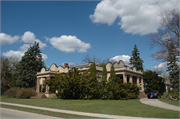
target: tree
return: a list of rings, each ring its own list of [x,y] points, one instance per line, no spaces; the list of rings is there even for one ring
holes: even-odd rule
[[[105,64],[109,62],[109,58],[107,58],[103,60],[100,58],[98,58],[94,56],[92,57],[88,54],[87,54],[82,61],[82,63],[89,63],[94,62],[96,64],[100,64],[102,66],[103,63],[105,63]]]
[[[179,82],[179,73],[178,75],[179,65],[178,67],[179,57],[178,59],[180,49],[179,48],[179,36],[180,32],[179,29],[180,13],[178,9],[176,9],[178,8],[166,11],[165,12],[160,14],[160,19],[161,17],[160,24],[161,28],[157,30],[159,31],[154,33],[153,32],[150,36],[149,34],[149,43],[151,47],[152,48],[156,47],[160,48],[156,53],[152,55],[155,59],[160,60],[164,62],[167,62],[168,66],[167,72],[168,70],[169,72],[169,76],[174,88],[179,89],[178,80]]]
[[[176,56],[174,55],[176,51],[174,47],[173,43],[170,43],[170,47],[168,48],[171,49],[167,52],[169,53],[167,59],[167,63],[168,61],[167,66],[168,66],[167,69],[168,67],[167,71],[169,71],[169,78],[171,82],[173,90],[174,91],[179,91],[179,67],[177,63],[177,61],[178,61]]]
[[[140,54],[138,49],[137,48],[136,44],[135,43],[134,50],[132,52],[132,56],[129,61],[131,62],[129,64],[134,66],[132,67],[136,67],[136,70],[140,70],[143,71],[143,63],[142,65],[143,61],[140,57]]]
[[[88,69],[89,74],[88,81],[87,80],[88,85],[88,89],[89,91],[87,97],[89,99],[98,99],[99,97],[98,83],[97,76],[96,66],[94,62],[90,65],[89,71]]]
[[[178,9],[171,9],[173,10],[165,11],[165,12],[160,14],[160,29],[158,29],[158,32],[153,33],[148,37],[149,41],[149,46],[150,44],[151,48],[157,47],[160,48],[156,53],[152,55],[155,59],[163,61],[167,61],[168,55],[169,50],[171,50],[170,48],[170,44],[173,42],[174,47],[173,48],[178,52],[174,52],[174,55],[177,56],[179,55],[179,49],[178,51],[179,45],[179,33],[180,35],[179,27],[180,13]]]
[[[13,78],[15,74],[15,71],[16,67],[15,67],[18,63],[18,59],[16,58],[9,58],[1,57],[1,62],[0,66],[1,78],[0,82],[1,84],[1,94],[2,94],[8,89],[11,87],[11,83],[13,82]]]
[[[164,79],[162,77],[158,76],[158,75],[154,70],[154,72],[150,70],[149,70],[145,72],[143,72],[144,77],[143,75],[143,77],[145,85],[144,84],[145,90],[145,92],[148,93],[149,91],[156,90],[160,92],[162,94],[166,91],[165,86]]]
[[[107,71],[105,63],[103,66],[102,79],[100,83],[100,95],[102,98],[106,98],[107,92]]]
[[[35,88],[36,82],[36,73],[40,71],[44,66],[44,60],[43,62],[41,52],[40,50],[39,43],[35,42],[33,46],[29,46],[31,47],[24,53],[24,55],[21,60],[17,66],[17,75],[18,73],[17,77],[16,84],[18,87],[24,87],[29,88],[27,87]]]

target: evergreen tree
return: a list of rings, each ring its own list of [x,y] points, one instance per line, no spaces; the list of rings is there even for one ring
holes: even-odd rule
[[[174,52],[178,52],[173,44],[173,42],[171,42],[169,47],[168,54],[167,63],[168,61],[167,66],[168,66],[167,69],[168,67],[167,71],[169,71],[169,78],[171,82],[173,90],[174,91],[179,91],[179,67],[177,62],[179,62],[178,59],[174,54],[178,54]]]
[[[16,85],[19,87],[30,87],[35,88],[36,82],[36,73],[38,72],[44,67],[44,63],[42,59],[41,51],[40,50],[39,43],[35,42],[33,46],[29,46],[31,47],[24,53],[24,55],[18,65],[17,68],[18,72],[17,70],[18,75],[16,76],[18,76],[16,81]]]
[[[108,99],[115,99],[116,97],[115,96],[116,94],[115,93],[117,89],[116,82],[116,76],[113,64],[111,67],[111,70],[109,80],[107,86],[108,95],[107,96]]]
[[[102,75],[102,79],[100,83],[100,95],[102,98],[106,98],[107,92],[107,88],[106,90],[107,86],[106,88],[107,84],[106,86],[107,82],[107,71],[106,66],[107,65],[103,64],[103,70]]]
[[[89,77],[87,82],[88,84],[88,89],[89,91],[87,97],[89,99],[95,99],[99,98],[99,96],[98,83],[97,76],[96,67],[94,62],[90,65],[89,72]]]
[[[129,64],[134,66],[132,67],[136,67],[136,70],[140,70],[143,71],[143,63],[142,65],[143,61],[140,57],[140,54],[138,49],[137,48],[136,44],[135,43],[134,50],[132,52],[132,56],[129,61],[131,62]]]

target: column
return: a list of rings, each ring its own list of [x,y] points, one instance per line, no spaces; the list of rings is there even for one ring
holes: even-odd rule
[[[139,83],[139,77],[137,77],[137,86],[139,87],[140,86]]]
[[[39,92],[40,88],[39,90],[40,84],[40,78],[37,78],[36,85],[36,92]]]
[[[123,83],[127,83],[127,75],[123,74]]]
[[[143,78],[141,78],[141,91],[144,91],[144,87]]]
[[[130,81],[129,79],[130,83],[133,83],[133,76],[130,75]]]
[[[46,89],[45,93],[49,93],[49,87],[50,86],[46,85]],[[50,79],[49,75],[47,78],[46,76],[46,79]]]

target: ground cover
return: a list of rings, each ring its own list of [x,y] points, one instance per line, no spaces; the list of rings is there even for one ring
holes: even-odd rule
[[[18,99],[8,98],[4,96],[1,96],[1,101],[4,102],[16,103],[23,104],[38,106],[52,108],[62,109],[76,111],[88,112],[105,114],[120,115],[126,116],[143,117],[166,118],[178,118],[179,116],[179,112],[160,108],[147,105],[141,103],[139,99],[125,100],[64,100],[55,98],[39,99]]]
[[[51,116],[62,118],[79,118],[88,119],[92,118],[95,119],[93,118],[98,119],[102,119],[104,118],[91,117],[87,116],[89,117],[85,116],[82,116],[70,114],[61,113],[48,111],[35,109],[20,107],[7,105],[1,104],[1,107],[6,108],[14,109],[17,110],[29,112],[34,113],[46,115]]]
[[[159,100],[166,103],[177,106],[179,106],[179,101],[174,101],[161,98]]]

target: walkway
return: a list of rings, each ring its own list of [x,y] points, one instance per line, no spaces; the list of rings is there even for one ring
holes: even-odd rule
[[[12,103],[0,102],[0,104],[2,104],[16,106],[28,108],[37,109],[50,111],[55,112],[64,113],[78,115],[86,116],[95,117],[102,118],[117,119],[162,119],[160,118],[153,118],[137,117],[123,116],[115,115],[101,114],[95,113],[91,113],[85,112],[73,111],[67,110],[57,109],[42,107],[32,106],[28,105],[16,104]]]
[[[65,118],[61,118],[50,116],[39,114],[28,112],[11,109],[6,108],[2,108],[1,106],[0,110],[1,114],[0,112],[0,119],[63,119]]]
[[[176,111],[180,111],[180,107],[178,106],[176,106],[169,104],[163,102],[158,100],[159,99],[153,99],[144,98],[140,99],[141,102],[145,104],[153,106],[167,109]]]

